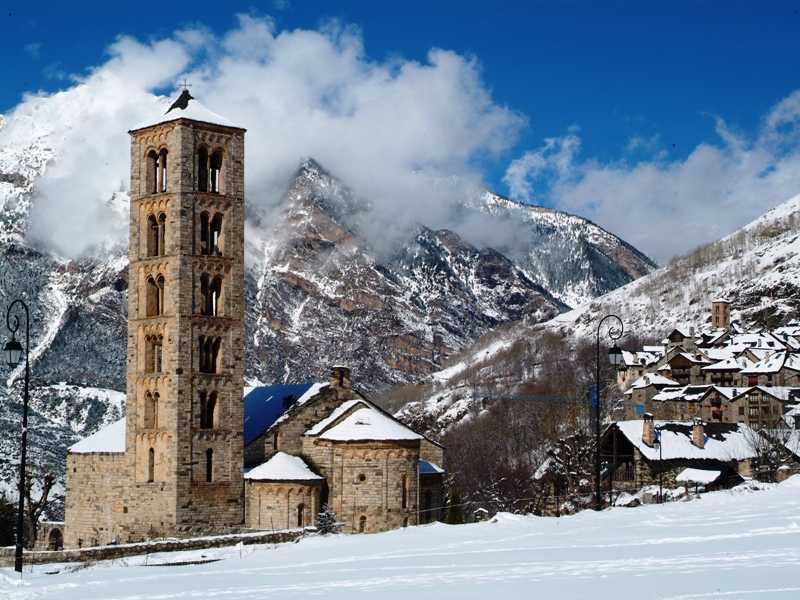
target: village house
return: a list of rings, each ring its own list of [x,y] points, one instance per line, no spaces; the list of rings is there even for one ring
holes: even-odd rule
[[[610,480],[604,484],[610,489],[635,493],[644,487],[658,485],[660,481],[664,487],[674,488],[678,485],[677,478],[685,469],[702,469],[720,473],[714,480],[719,485],[731,486],[741,480],[740,475],[749,476],[751,472],[751,461],[758,453],[753,441],[759,435],[744,424],[705,424],[699,419],[692,422],[654,420],[652,415],[645,415],[643,419],[614,422],[604,431],[601,447],[601,457],[609,466],[608,472]]]

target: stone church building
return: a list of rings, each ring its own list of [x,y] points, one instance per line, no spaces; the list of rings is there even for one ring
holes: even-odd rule
[[[246,528],[279,529],[312,525],[323,504],[329,504],[348,532],[375,532],[437,519],[442,503],[443,447],[418,435],[350,387],[350,370],[334,366],[327,383],[244,389],[244,130],[202,107],[185,90],[169,111],[131,130],[130,251],[126,418],[73,445],[68,455],[64,546],[73,547]]]

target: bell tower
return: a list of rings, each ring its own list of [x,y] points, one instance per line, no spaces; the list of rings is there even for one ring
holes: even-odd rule
[[[126,433],[125,458],[130,487],[126,513],[130,532],[154,534],[175,525],[206,524],[229,526],[243,523],[244,147],[244,130],[200,106],[186,89],[166,114],[131,130],[130,264]]]

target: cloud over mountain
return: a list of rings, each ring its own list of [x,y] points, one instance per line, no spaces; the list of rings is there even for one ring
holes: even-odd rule
[[[302,157],[312,156],[345,178],[376,206],[381,217],[374,229],[413,222],[422,214],[436,228],[455,224],[448,199],[457,193],[453,186],[433,185],[439,179],[457,174],[465,183],[481,180],[473,164],[477,156],[492,155],[511,147],[525,118],[495,103],[482,80],[477,62],[446,50],[432,49],[425,64],[393,57],[380,63],[366,57],[359,30],[333,22],[317,30],[277,31],[271,19],[242,16],[237,27],[219,38],[201,26],[176,32],[168,39],[141,41],[122,36],[108,49],[109,59],[84,77],[75,77],[73,86],[53,96],[29,95],[6,116],[6,126],[0,133],[0,148],[22,139],[24,147],[41,149],[47,156],[46,172],[38,180],[29,236],[54,246],[63,253],[74,257],[112,236],[124,239],[126,216],[107,204],[113,193],[127,188],[129,158],[126,131],[166,107],[183,77],[192,85],[191,92],[209,109],[248,129],[247,194],[254,210],[266,214],[279,202]],[[88,217],[93,227],[75,230]]]

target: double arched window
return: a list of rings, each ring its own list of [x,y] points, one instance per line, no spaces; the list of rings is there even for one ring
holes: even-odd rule
[[[222,230],[223,216],[220,212],[213,215],[213,216],[206,212],[200,214],[200,253],[206,255],[221,256],[223,247],[222,238]]]
[[[214,373],[218,372],[218,358],[221,345],[221,338],[217,337],[211,337],[199,336],[198,340],[199,344],[198,353],[199,358],[198,363],[198,371],[202,373]]]
[[[149,193],[154,194],[167,191],[167,159],[168,153],[166,149],[162,149],[158,152],[152,150],[147,154],[146,169],[146,173],[147,189]]]
[[[161,256],[165,254],[165,243],[166,215],[161,212],[158,216],[151,214],[147,217],[146,246],[146,256],[150,257],[157,256]]]
[[[147,373],[158,373],[162,372],[162,362],[163,336],[159,335],[145,336],[145,367],[144,371]]]
[[[158,316],[164,314],[165,279],[162,275],[147,277],[145,289],[145,316],[149,317],[154,316]]]
[[[208,148],[204,147],[200,147],[197,151],[197,171],[198,191],[203,192],[220,193],[221,189],[221,180],[223,157],[222,151],[218,149],[210,152]]]
[[[218,395],[216,391],[207,392],[203,390],[199,392],[200,400],[200,429],[216,429],[218,426]]]
[[[200,278],[200,291],[201,299],[200,314],[208,316],[218,316],[220,312],[222,288],[222,276],[218,275],[213,278],[204,273]]]
[[[158,405],[160,397],[158,392],[149,392],[148,390],[145,394],[143,427],[146,429],[156,429],[158,426]]]

